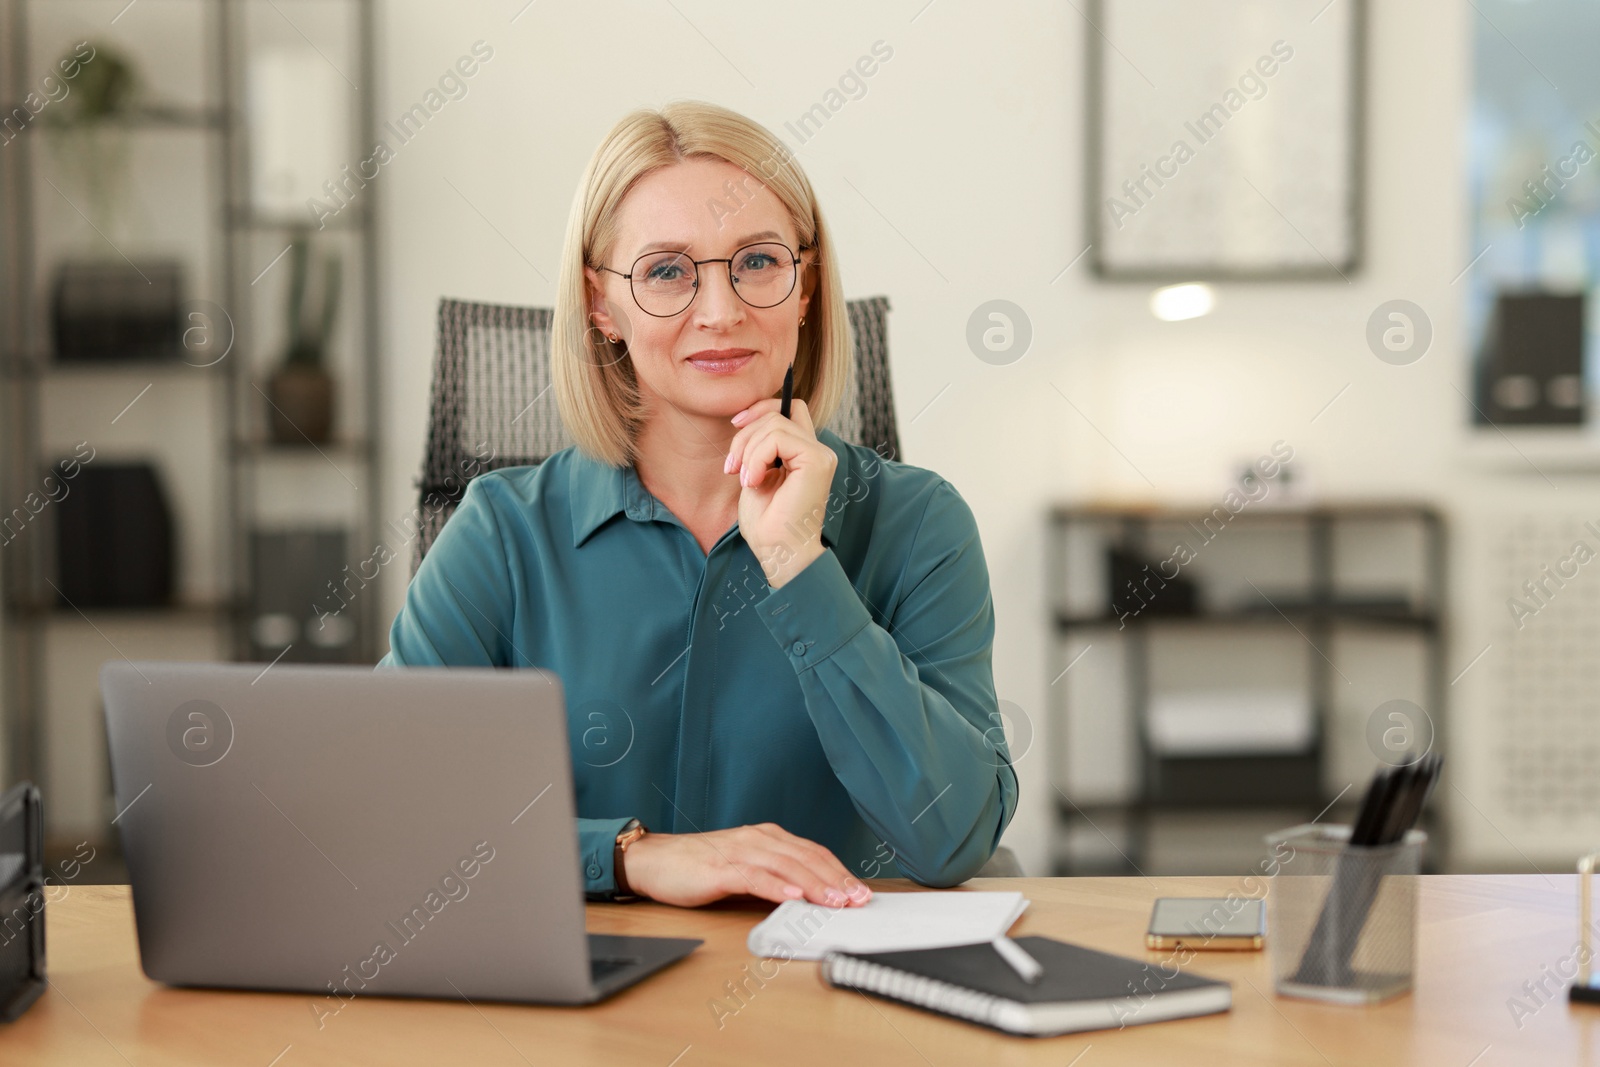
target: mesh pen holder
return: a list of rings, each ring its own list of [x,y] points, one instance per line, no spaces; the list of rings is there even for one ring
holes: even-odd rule
[[[1350,827],[1306,824],[1268,835],[1266,841],[1280,857],[1285,845],[1293,850],[1273,880],[1268,897],[1268,937],[1276,990],[1281,995],[1355,1005],[1377,1003],[1409,991],[1414,973],[1417,880],[1426,833],[1409,830],[1400,842],[1383,846],[1350,846]]]

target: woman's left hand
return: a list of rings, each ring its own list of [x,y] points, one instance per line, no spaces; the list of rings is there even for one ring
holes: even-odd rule
[[[838,462],[837,453],[817,439],[805,402],[792,398],[790,418],[780,415],[781,400],[767,397],[739,413],[732,420],[738,427],[724,470],[741,476],[739,522],[741,534],[756,556],[772,588],[781,587],[824,552],[821,537],[832,481]],[[781,457],[782,468],[772,466]]]

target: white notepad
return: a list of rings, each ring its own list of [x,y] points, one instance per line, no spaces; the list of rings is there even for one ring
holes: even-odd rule
[[[866,905],[834,909],[797,900],[785,902],[754,928],[747,939],[748,949],[757,956],[820,960],[826,952],[834,950],[862,953],[931,948],[990,941],[1005,934],[1027,908],[1028,901],[1020,892],[876,892]]]

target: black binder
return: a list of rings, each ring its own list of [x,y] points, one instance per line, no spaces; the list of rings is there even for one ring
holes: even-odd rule
[[[19,1017],[45,990],[45,916],[42,801],[38,788],[24,781],[0,797],[0,1021],[9,1022]]]

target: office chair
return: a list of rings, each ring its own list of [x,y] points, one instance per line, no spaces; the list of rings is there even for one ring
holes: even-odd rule
[[[419,490],[419,530],[414,542],[412,574],[463,497],[468,481],[487,470],[536,464],[574,443],[563,425],[551,388],[551,331],[553,312],[548,308],[496,305],[443,298],[439,306],[437,347],[431,391],[429,430]],[[888,365],[886,322],[889,298],[879,296],[846,302],[855,354],[854,373],[844,399],[828,427],[846,441],[868,445],[885,457],[901,459]],[[1002,846],[980,872],[979,876],[1020,876],[1022,872],[1012,851]]]
[[[551,309],[486,304],[447,299],[440,300],[436,359],[432,383],[429,427],[419,494],[420,530],[414,541],[412,574],[460,501],[470,479],[487,470],[536,464],[574,443],[562,423],[551,387]],[[846,441],[867,445],[887,457],[901,459],[887,359],[887,297],[881,296],[846,302],[855,348],[855,372],[843,401],[828,427]]]

